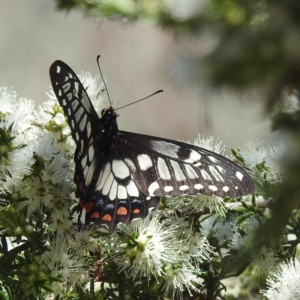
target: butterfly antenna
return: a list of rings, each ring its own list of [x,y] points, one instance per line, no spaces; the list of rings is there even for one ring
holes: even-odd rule
[[[100,63],[99,61],[101,56],[99,54],[97,57],[97,62],[100,74],[101,74],[101,77],[103,81],[107,95],[111,106],[112,106],[112,103],[110,97],[105,81],[100,67]]]
[[[144,100],[153,96],[156,94],[163,92],[163,90],[159,90],[154,93],[146,97],[141,99],[128,104],[123,106],[113,110],[115,110],[115,111],[120,109],[123,108],[124,108],[131,105]]]

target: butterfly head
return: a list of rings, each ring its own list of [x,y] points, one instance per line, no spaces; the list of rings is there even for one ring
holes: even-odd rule
[[[109,107],[102,109],[101,114],[101,120],[105,122],[103,123],[111,122],[113,120],[117,121],[116,120],[116,119],[118,116],[115,112],[115,111],[110,105]]]
[[[103,143],[105,144],[109,144],[111,139],[117,134],[118,130],[117,120],[115,119],[119,116],[115,113],[115,110],[110,106],[106,108],[104,108],[101,112],[101,116],[100,121],[102,125],[102,130]]]

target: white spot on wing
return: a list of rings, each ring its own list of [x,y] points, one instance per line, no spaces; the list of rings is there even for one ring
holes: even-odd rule
[[[139,196],[139,192],[134,182],[133,183],[132,179],[126,187],[127,191],[129,196],[133,197],[137,197]]]
[[[165,180],[170,180],[171,178],[171,176],[168,168],[166,164],[165,160],[160,157],[159,156],[157,164],[158,166],[158,172],[160,177]]]
[[[150,196],[155,196],[154,193],[158,188],[159,190],[159,185],[156,181],[154,182],[153,182],[149,185],[148,190]]]
[[[89,138],[91,134],[91,124],[88,120],[86,128],[87,133],[87,137]]]
[[[228,192],[229,188],[228,186],[224,186],[222,189],[224,190],[222,191]]]
[[[178,158],[178,151],[180,148],[180,147],[172,143],[163,141],[156,140],[152,140],[151,143],[151,149],[159,153],[169,157]]]
[[[88,167],[87,165],[86,168],[88,169],[88,173],[86,177],[85,178],[86,185],[90,184],[91,183],[94,172],[94,164],[90,164],[92,165]]]
[[[106,181],[105,182],[104,186],[102,190],[103,195],[107,195],[109,192],[111,188],[114,178],[112,173],[110,172],[108,176]]]
[[[214,192],[218,190],[218,188],[216,186],[212,185],[211,184],[208,188]]]
[[[211,182],[212,178],[210,176],[205,170],[201,169],[200,171],[202,176],[204,180],[210,180]]]
[[[185,159],[184,161],[187,163],[193,163],[197,162],[201,159],[201,155],[199,153],[194,150],[190,150],[190,153],[189,158]]]
[[[196,184],[195,183],[194,188],[199,190],[204,188],[204,186],[200,184]]]
[[[171,186],[165,186],[164,189],[165,192],[169,192],[173,190],[174,188]]]
[[[237,171],[236,173],[236,177],[241,181],[242,181],[244,176],[241,172]]]
[[[80,148],[82,154],[84,147],[84,142],[85,141],[81,140],[81,150]]]
[[[141,170],[144,171],[145,171],[153,166],[153,165],[152,161],[148,155],[144,154],[139,154],[137,158],[138,162],[139,165]]]
[[[86,168],[85,167],[87,164],[87,155],[85,155],[81,161],[81,164],[82,168]]]
[[[170,160],[171,165],[173,168],[176,180],[178,181],[182,181],[186,180],[186,177],[183,172],[180,166],[176,161],[172,160]]]
[[[68,81],[67,83],[65,83],[62,87],[64,91],[64,93],[65,93],[69,90],[71,85],[70,84]]]
[[[85,114],[79,124],[79,127],[81,131],[84,131],[87,119],[87,115]]]
[[[216,167],[220,173],[224,174],[225,172],[226,174],[225,168],[224,170],[221,166],[217,165]]]
[[[194,169],[189,165],[186,164],[184,165],[189,178],[192,179],[198,178],[198,175]]]
[[[115,200],[117,194],[117,190],[118,186],[116,179],[115,181],[114,179],[110,190],[109,195],[110,200]]]
[[[99,177],[99,179],[97,183],[97,189],[100,190],[103,188],[104,184],[105,183],[107,178],[110,173],[111,169],[110,167],[110,163],[107,163],[104,168],[104,169],[101,173]]]
[[[115,176],[119,179],[123,179],[127,178],[130,174],[129,168],[128,167],[125,163],[124,161],[120,160],[114,160],[112,163],[112,170]]]
[[[183,185],[179,187],[179,188],[180,191],[184,191],[190,188],[186,185]]]
[[[79,104],[79,102],[76,98],[76,100],[72,101],[72,107],[73,111],[77,111],[76,110]],[[68,95],[70,95],[69,93]]]
[[[84,110],[81,106],[75,114],[75,120],[78,122],[82,116],[84,112]]]
[[[125,187],[126,186],[120,185],[118,187],[118,199],[126,199],[127,197],[127,191]]]
[[[132,162],[133,161],[127,158],[125,158],[125,161],[128,166],[132,172],[136,172],[136,167],[134,163]]]
[[[210,160],[214,163],[216,163],[218,160],[213,156],[208,156],[209,160]]]
[[[92,161],[94,157],[94,147],[92,146],[90,146],[88,153],[89,161]]]
[[[223,177],[221,175],[213,166],[209,166],[209,169],[212,175],[213,175],[217,182],[218,181],[224,181]]]

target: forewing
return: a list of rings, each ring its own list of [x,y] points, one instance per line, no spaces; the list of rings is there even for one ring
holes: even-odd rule
[[[95,153],[94,144],[94,131],[97,126],[99,127],[99,119],[97,114],[82,84],[77,76],[70,67],[61,61],[55,61],[50,68],[50,76],[54,92],[68,119],[68,122],[71,129],[71,133],[76,145],[75,157],[74,158],[76,167],[75,170],[74,180],[77,185],[77,197],[85,197],[87,190],[90,185],[96,169],[98,167],[94,159]]]

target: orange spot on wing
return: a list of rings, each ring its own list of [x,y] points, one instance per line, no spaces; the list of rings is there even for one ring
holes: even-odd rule
[[[99,213],[98,212],[94,212],[90,217],[95,219],[99,218]]]
[[[94,205],[94,203],[92,202],[88,203],[84,203],[83,206],[83,207],[86,211],[88,214],[90,212]]]
[[[124,207],[119,207],[117,211],[117,215],[127,215],[128,212],[126,208]]]
[[[139,209],[134,209],[133,212],[135,214],[137,214],[141,212]]]
[[[112,217],[108,214],[104,215],[102,218],[102,220],[105,221],[111,222],[112,221]]]

